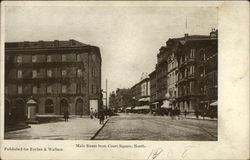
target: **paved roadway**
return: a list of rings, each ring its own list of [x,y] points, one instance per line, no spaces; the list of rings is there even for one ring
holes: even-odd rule
[[[188,119],[183,118],[183,117],[179,120],[173,120],[169,117],[163,116],[165,117],[157,116],[145,115],[135,114],[129,113],[131,114],[120,114],[120,116],[111,117],[106,125],[97,136],[94,140],[150,140],[173,141],[217,141],[217,121],[204,120]]]

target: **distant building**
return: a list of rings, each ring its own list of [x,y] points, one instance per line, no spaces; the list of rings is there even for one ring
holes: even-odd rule
[[[132,97],[131,90],[129,89],[119,89],[119,87],[116,91],[116,97],[115,99],[117,107],[118,108],[126,109],[125,108],[132,105]]]
[[[9,42],[5,43],[5,114],[10,118],[17,120],[23,120],[27,118],[28,111],[26,104],[30,99],[34,100],[37,104],[36,111],[36,115],[58,115],[62,114],[66,111],[68,111],[70,115],[88,115],[91,109],[100,109],[101,105],[101,67],[102,61],[99,48],[94,46],[84,44],[75,40],[63,41],[54,40],[56,41],[22,42]]]
[[[109,108],[113,110],[116,110],[118,106],[117,102],[116,101],[116,95],[114,91],[109,95]]]
[[[150,80],[148,76],[144,76],[144,79],[140,79],[142,80],[136,84],[132,87],[131,86],[131,90],[133,98],[135,105],[141,106],[142,105],[149,105],[150,101]]]
[[[157,86],[156,79],[156,72],[155,70],[149,74],[150,86],[150,105],[151,109],[156,109],[157,107],[158,102],[157,101],[157,88],[156,84]]]

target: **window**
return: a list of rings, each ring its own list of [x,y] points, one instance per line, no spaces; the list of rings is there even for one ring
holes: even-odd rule
[[[48,69],[50,70],[47,70],[47,77],[52,77],[52,70]]]
[[[18,76],[18,78],[22,78],[22,70],[18,70],[17,78]]]
[[[20,84],[18,87],[18,94],[22,94],[22,86]]]
[[[81,55],[79,54],[77,54],[77,62],[80,62],[81,60]]]
[[[33,54],[31,62],[32,61],[33,62],[37,62],[37,57],[38,56],[34,55]]]
[[[81,85],[79,84],[77,84],[76,92],[77,94],[81,93]]]
[[[77,77],[82,77],[82,69],[77,69]]]
[[[62,56],[61,59],[62,57],[62,62],[66,62],[66,55],[62,55]]]
[[[33,94],[37,94],[38,90],[37,86],[33,86],[32,91]]]
[[[52,86],[47,86],[47,93],[52,93]]]
[[[65,77],[67,73],[67,72],[64,68],[62,71],[62,76]]]
[[[17,63],[22,63],[22,56],[17,56]]]
[[[67,91],[67,86],[66,85],[62,85],[62,93],[66,93]]]
[[[36,70],[32,70],[32,78],[36,78],[37,76],[37,71]]]
[[[51,56],[49,54],[46,59],[47,59],[47,62],[51,62],[52,60]]]

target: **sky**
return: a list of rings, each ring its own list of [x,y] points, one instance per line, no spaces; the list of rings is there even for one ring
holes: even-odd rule
[[[7,6],[5,14],[5,41],[10,42],[24,41],[53,40],[65,40],[74,39],[81,42],[99,47],[102,55],[102,88],[105,88],[105,80],[108,79],[108,93],[114,91],[118,88],[129,88],[140,81],[142,73],[151,73],[155,68],[157,61],[157,56],[160,47],[165,45],[166,41],[170,38],[184,37],[184,33],[204,35],[208,35],[212,28],[218,28],[217,19],[218,13],[216,8],[199,8],[147,7],[85,7],[81,6],[63,7],[35,6],[37,7]]]

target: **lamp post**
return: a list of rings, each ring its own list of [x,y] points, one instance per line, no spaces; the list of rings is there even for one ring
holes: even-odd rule
[[[131,111],[135,108],[135,104],[136,98],[134,95],[133,100],[133,109],[131,109]]]

